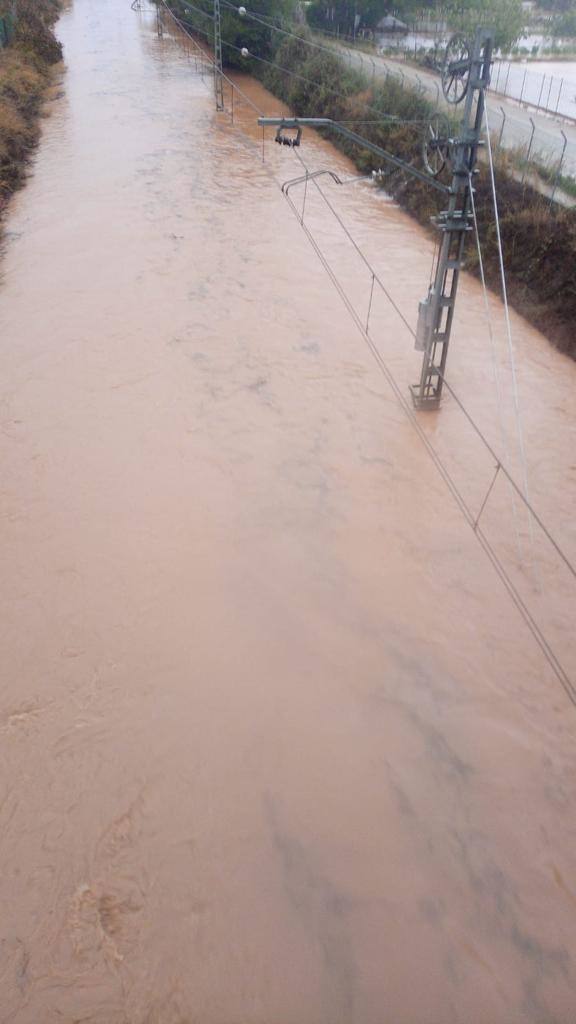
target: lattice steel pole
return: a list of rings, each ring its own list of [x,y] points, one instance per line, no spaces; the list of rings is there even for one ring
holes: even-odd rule
[[[464,67],[468,73],[463,116],[459,138],[447,140],[453,152],[453,170],[451,186],[445,185],[429,172],[418,168],[359,135],[341,123],[324,118],[258,117],[259,126],[277,126],[276,142],[290,146],[299,146],[302,128],[308,125],[333,130],[359,146],[372,152],[390,164],[441,192],[446,198],[448,208],[435,221],[442,235],[435,278],[427,297],[420,305],[416,347],[424,353],[420,381],[410,388],[416,408],[436,409],[440,402],[459,277],[461,269],[466,235],[471,229],[471,199],[472,177],[475,173],[484,115],[485,93],[489,83],[494,34],[492,30],[478,29],[471,56],[455,62],[456,70],[449,80],[449,87]],[[286,131],[297,131],[297,136],[287,137]]]
[[[421,304],[416,347],[424,352],[420,381],[411,388],[413,401],[416,408],[436,409],[440,402],[450,339],[459,277],[462,267],[466,236],[471,229],[470,218],[472,177],[475,173],[484,113],[485,93],[489,83],[494,34],[491,30],[477,29],[470,64],[470,74],[459,138],[453,140],[453,173],[448,209],[436,218],[436,225],[442,233],[435,278],[426,300]]]
[[[220,0],[214,0],[214,87],[217,112],[224,110],[223,82],[222,71],[222,50],[221,25]]]

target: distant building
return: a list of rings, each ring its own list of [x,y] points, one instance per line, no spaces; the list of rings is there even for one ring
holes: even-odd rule
[[[399,19],[391,15],[386,15],[377,23],[377,30],[384,32],[408,32],[408,26]]]

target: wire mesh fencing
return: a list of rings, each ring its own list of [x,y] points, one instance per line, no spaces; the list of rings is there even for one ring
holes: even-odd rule
[[[489,109],[491,134],[495,151],[508,151],[515,172],[523,182],[527,181],[554,201],[571,206],[576,200],[576,140],[567,134],[564,128],[552,123],[547,127],[530,116],[527,122],[516,118],[500,105],[492,103]]]
[[[568,206],[576,202],[576,132],[572,127],[537,118],[523,113],[516,116],[502,106],[493,95],[489,105],[491,125],[496,149],[509,152],[515,173],[555,202]],[[447,108],[439,79],[409,67],[403,68],[396,63],[361,52],[341,51],[350,66],[357,66],[372,82],[393,80],[403,88],[416,90],[437,108]]]
[[[559,75],[546,70],[538,70],[538,64],[532,67],[527,61],[513,61],[497,58],[494,62],[490,92],[511,99],[539,111],[559,116],[576,122],[576,82],[569,72],[565,75]],[[426,69],[440,71],[444,62],[447,37],[442,37],[440,41],[414,33],[412,45],[408,45],[400,39],[390,40],[388,44],[380,48],[380,52],[406,61],[421,63]]]
[[[527,64],[498,60],[494,63],[491,85],[491,91],[542,111],[576,120],[576,83],[568,77],[562,77],[530,69]]]

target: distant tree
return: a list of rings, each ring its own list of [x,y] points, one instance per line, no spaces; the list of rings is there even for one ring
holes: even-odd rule
[[[552,25],[552,31],[555,36],[560,37],[568,37],[572,38],[576,37],[576,9],[560,14],[554,18]]]
[[[307,21],[313,26],[344,34],[353,35],[356,29],[373,29],[389,10],[389,5],[383,0],[315,0],[307,9]]]
[[[493,27],[496,33],[495,41],[496,47],[506,50],[512,47],[517,41],[523,32],[525,21],[525,14],[522,9],[521,0],[446,0],[444,10],[451,27],[471,36],[478,26]]]
[[[272,60],[284,37],[274,27],[288,26],[293,30],[295,11],[295,0],[250,0],[246,7],[255,17],[243,17],[226,7],[221,7],[221,22],[223,49],[223,63],[228,66],[250,70],[249,58],[243,58],[240,51],[245,48],[251,53],[265,60]],[[188,6],[185,0],[167,0],[168,4],[177,16],[211,45],[213,40],[213,0],[189,0],[192,6]]]
[[[574,11],[574,0],[539,0],[538,6],[542,9],[560,13]]]
[[[251,0],[246,5],[248,10],[262,20],[258,21],[249,17],[242,18],[226,7],[222,7],[222,40],[233,46],[224,46],[223,61],[232,66],[240,66],[246,68],[246,62],[233,47],[239,48],[246,47],[250,52],[271,60],[285,37],[272,26],[293,31],[296,11],[296,0]],[[266,27],[266,23],[270,24],[270,28]]]
[[[374,29],[383,17],[390,14],[410,24],[420,15],[433,13],[439,20],[445,18],[454,29],[471,35],[479,24],[496,28],[496,47],[510,48],[522,34],[525,22],[521,0],[445,0],[440,5],[431,0],[365,0],[314,0],[307,8],[307,21],[314,26],[351,35],[356,27]],[[573,3],[575,0],[547,0],[551,3]]]

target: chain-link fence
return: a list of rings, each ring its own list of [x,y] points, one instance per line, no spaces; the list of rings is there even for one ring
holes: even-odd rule
[[[531,67],[527,62],[496,59],[494,63],[490,91],[542,111],[576,121],[576,81],[569,71],[563,76],[539,69],[537,64]],[[391,35],[387,38],[380,38],[379,53],[421,63],[424,67],[439,70],[443,63],[448,36],[446,32],[425,34],[414,29],[408,37]]]
[[[535,187],[549,195],[551,199],[568,204],[576,200],[576,143],[569,139],[563,128],[553,124],[545,128],[530,117],[528,127],[525,121],[514,118],[503,107],[492,103],[489,109],[491,133],[495,150],[505,149],[511,154],[513,164],[523,180],[529,180]]]
[[[568,77],[561,77],[529,69],[526,64],[497,60],[494,65],[492,76],[491,91],[526,104],[540,110],[576,120],[576,82]]]
[[[573,126],[564,126],[547,119],[545,125],[523,112],[517,116],[498,103],[497,96],[492,95],[488,107],[490,128],[495,148],[508,151],[515,174],[519,174],[523,180],[529,180],[534,187],[555,201],[565,205],[576,204],[576,133]],[[442,91],[440,77],[415,68],[413,64],[401,64],[395,60],[387,60],[359,49],[339,44],[337,51],[350,67],[360,69],[371,81],[392,79],[404,87],[417,90],[438,108],[447,108]]]

